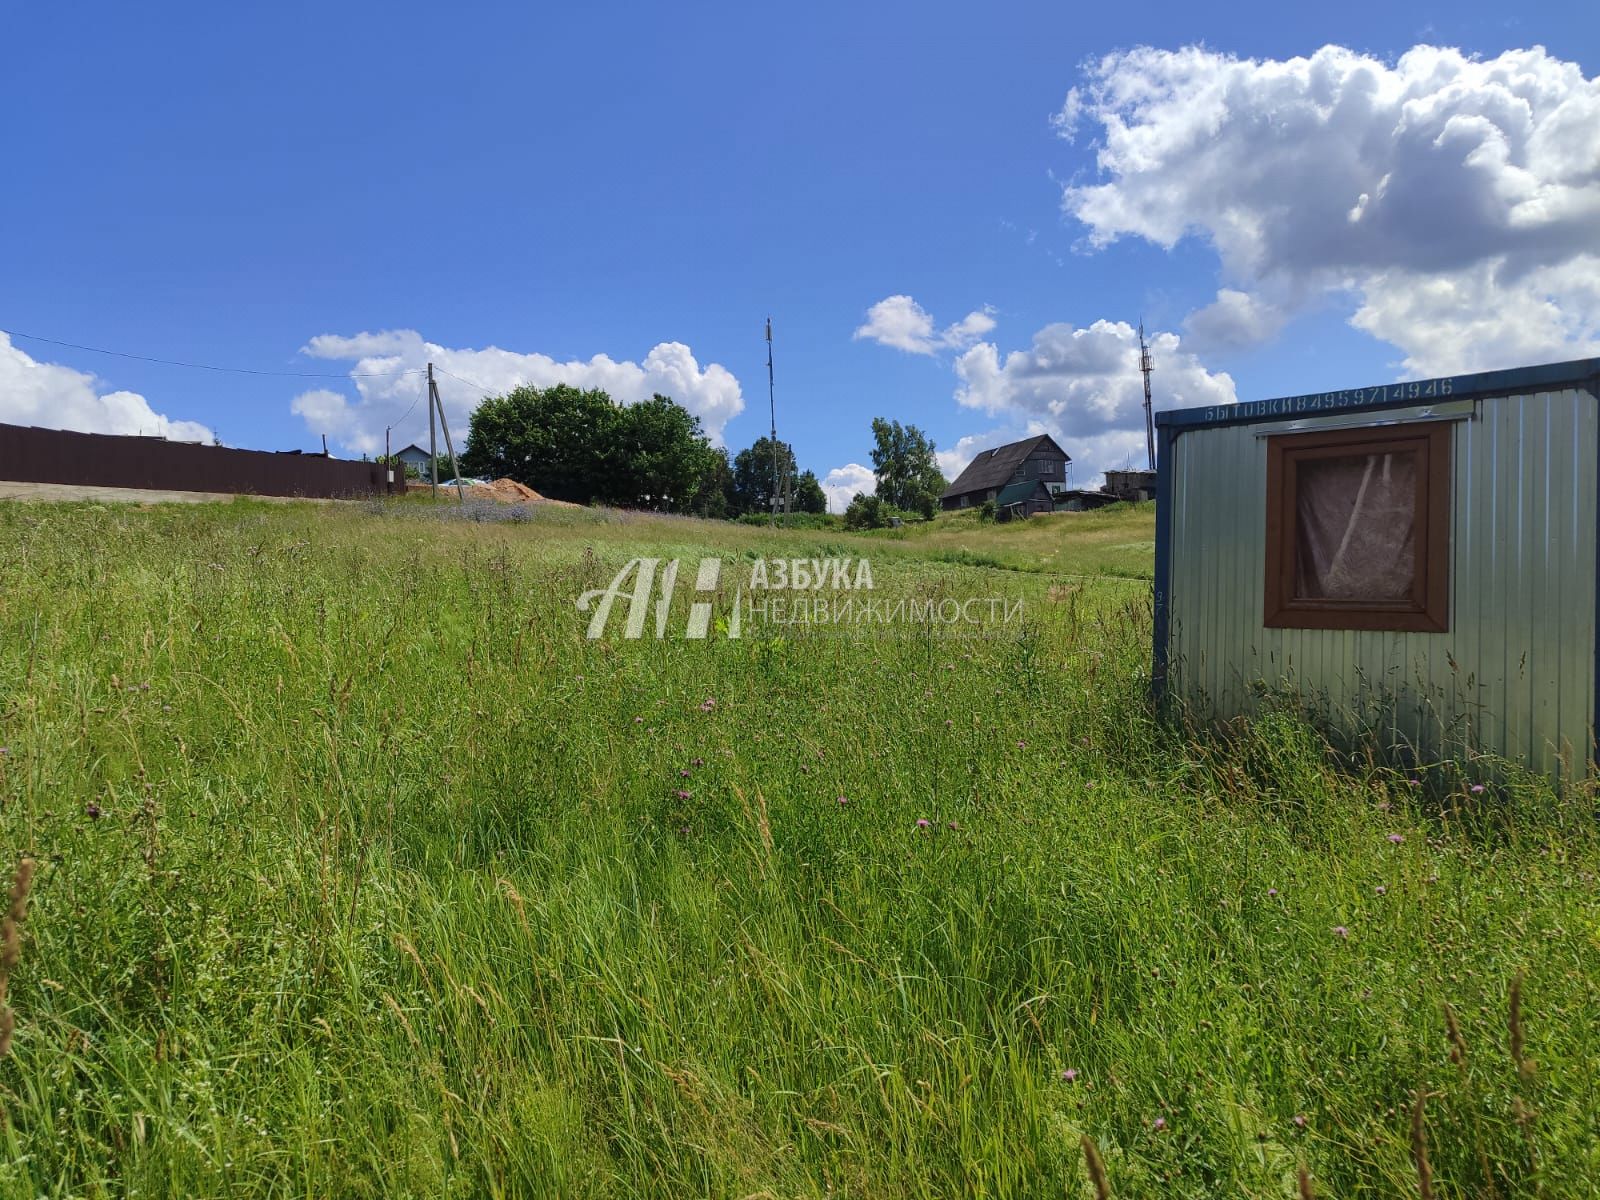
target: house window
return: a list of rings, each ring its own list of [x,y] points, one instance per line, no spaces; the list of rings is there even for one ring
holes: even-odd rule
[[[1450,425],[1444,421],[1397,427],[1338,430],[1268,437],[1264,623],[1267,627],[1438,632],[1448,630],[1450,486]]]

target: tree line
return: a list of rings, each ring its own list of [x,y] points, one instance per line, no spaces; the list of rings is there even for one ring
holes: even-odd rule
[[[543,388],[526,385],[484,401],[471,415],[467,444],[458,461],[463,475],[514,479],[553,499],[722,518],[774,512],[774,494],[785,511],[821,514],[827,510],[826,496],[814,471],[800,471],[790,444],[763,436],[736,454],[712,445],[696,416],[663,394],[633,405],[618,404],[604,391],[559,384]],[[917,427],[879,419],[872,421],[875,495],[854,497],[855,524],[881,524],[891,511],[931,516],[946,485],[936,463],[933,444]]]

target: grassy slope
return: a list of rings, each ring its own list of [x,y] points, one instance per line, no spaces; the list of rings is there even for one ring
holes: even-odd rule
[[[1026,521],[991,523],[981,521],[976,510],[940,514],[932,523],[913,522],[898,530],[879,531],[869,536],[878,540],[909,544],[929,558],[1055,574],[1085,574],[1150,579],[1153,572],[1155,504],[1118,504],[1092,512],[1043,514]]]
[[[1475,828],[1418,813],[1402,780],[1336,771],[1295,722],[1275,719],[1226,748],[1185,742],[1151,724],[1141,705],[1149,599],[1139,583],[1058,578],[938,560],[968,550],[1073,575],[1108,568],[1150,535],[1147,511],[975,533],[949,524],[905,537],[864,539],[557,512],[517,527],[248,503],[183,509],[1,506],[0,847],[40,858],[22,963],[11,981],[17,1042],[0,1067],[0,1195],[1028,1196],[1088,1194],[1077,1138],[1096,1138],[1119,1196],[1287,1196],[1302,1162],[1327,1196],[1416,1194],[1407,1107],[1416,1086],[1430,1089],[1427,1134],[1441,1195],[1478,1194],[1486,1162],[1501,1196],[1588,1196],[1594,1190],[1600,858],[1587,818],[1534,788],[1500,800],[1508,820]],[[884,596],[1024,596],[1026,624],[994,639],[789,636],[691,643],[584,639],[572,599],[639,550],[697,558],[708,546],[728,556],[869,552]],[[1507,986],[1524,972],[1528,1075],[1508,1059]],[[1452,1065],[1441,1005],[1458,1012],[1468,1055]]]

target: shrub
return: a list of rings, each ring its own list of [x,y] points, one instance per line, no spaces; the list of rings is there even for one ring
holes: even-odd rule
[[[866,530],[883,528],[888,524],[889,508],[877,496],[858,493],[851,501],[844,515],[845,528],[851,530]]]

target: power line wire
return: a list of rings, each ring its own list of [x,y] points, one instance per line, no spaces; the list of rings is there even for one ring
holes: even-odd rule
[[[415,408],[417,403],[421,399],[420,394],[414,398],[411,404],[401,418],[391,423],[389,429],[403,424]]]
[[[455,374],[436,364],[434,370],[476,389],[486,396],[491,396],[495,394],[494,390],[473,382]]]
[[[21,338],[66,348],[152,363],[190,369],[201,369],[215,372],[287,378],[327,379],[382,378],[424,373],[422,368],[399,369],[395,371],[370,373],[350,372],[337,374],[262,370],[185,362],[135,354],[63,341],[15,330],[0,329],[1,333],[13,338]]]

